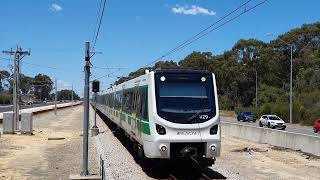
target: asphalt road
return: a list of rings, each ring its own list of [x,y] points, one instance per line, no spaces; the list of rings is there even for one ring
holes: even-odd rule
[[[287,128],[286,129],[285,131],[291,132],[304,134],[308,135],[319,136],[320,138],[320,133],[314,133],[313,131],[313,127],[311,126],[303,126],[296,124],[291,125],[291,124],[286,123]],[[222,116],[220,118],[221,122],[228,122],[242,124],[249,125],[257,127],[259,127],[258,120],[255,122],[257,123],[237,121],[237,119],[232,117],[228,117]],[[263,127],[266,128],[268,127]]]
[[[48,103],[43,103],[28,105],[20,105],[20,109],[26,109],[36,107],[45,106],[54,104],[54,102],[46,102]],[[0,113],[9,111],[13,111],[13,107],[12,105],[10,106],[3,106],[1,107],[0,105]],[[60,103],[61,102],[57,103],[60,104]]]

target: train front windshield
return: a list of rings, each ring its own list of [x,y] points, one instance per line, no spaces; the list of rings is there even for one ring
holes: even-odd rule
[[[194,123],[199,123],[204,122],[210,119],[215,116],[215,104],[213,87],[212,74],[159,74],[161,73],[155,75],[157,112],[159,116],[168,121],[175,123],[187,124]]]

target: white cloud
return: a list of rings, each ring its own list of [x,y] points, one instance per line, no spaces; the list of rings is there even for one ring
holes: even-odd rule
[[[216,15],[216,12],[210,10],[204,7],[193,5],[191,7],[187,6],[181,6],[177,5],[171,9],[173,13],[177,14],[192,15],[207,15],[211,16]]]
[[[50,9],[51,11],[56,12],[61,11],[63,9],[60,5],[53,3],[52,5],[51,3]]]

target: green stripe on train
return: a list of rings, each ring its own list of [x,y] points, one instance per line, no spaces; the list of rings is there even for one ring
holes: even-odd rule
[[[120,116],[120,120],[123,121],[124,121],[130,125],[132,121],[136,121],[136,124],[138,124],[138,120],[137,118],[132,118],[129,114],[122,112],[120,112],[116,110],[109,108],[109,110],[110,114],[115,115],[117,117],[118,117]],[[136,127],[143,133],[149,135],[151,134],[150,131],[149,119],[141,119],[139,122],[140,122],[140,126]]]
[[[150,129],[149,122],[146,122],[140,121],[140,127],[142,127],[141,130],[142,128],[141,132],[143,132],[145,134],[150,135],[151,133],[150,134]]]

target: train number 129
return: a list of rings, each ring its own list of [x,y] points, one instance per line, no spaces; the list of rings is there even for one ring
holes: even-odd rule
[[[208,119],[210,117],[207,115],[199,115],[199,118],[202,119]]]

